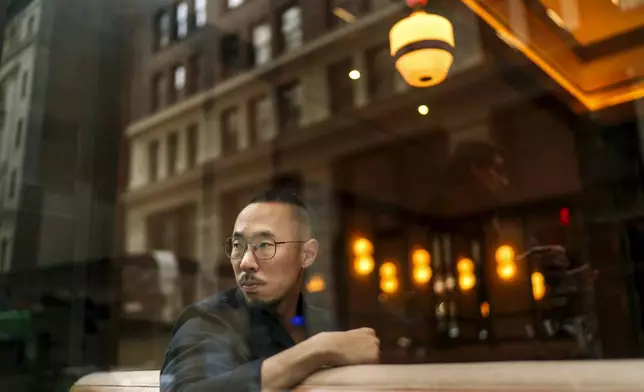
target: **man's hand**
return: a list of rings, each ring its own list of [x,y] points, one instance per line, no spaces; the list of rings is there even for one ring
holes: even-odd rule
[[[361,328],[343,332],[331,332],[321,333],[311,338],[322,352],[328,353],[329,365],[336,366],[342,366],[368,364],[374,364],[379,362],[380,356],[380,343],[373,329],[369,328]]]

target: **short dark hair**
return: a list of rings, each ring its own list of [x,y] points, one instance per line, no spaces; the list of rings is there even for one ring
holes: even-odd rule
[[[250,204],[265,202],[272,202],[291,205],[304,209],[308,213],[310,213],[310,208],[300,196],[294,191],[287,188],[271,188],[258,194],[251,199]]]
[[[288,188],[271,188],[260,193],[253,197],[248,204],[263,203],[278,203],[288,205],[293,207],[295,219],[301,224],[305,226],[309,232],[313,232],[312,221],[312,211],[308,204],[300,197],[296,191]]]

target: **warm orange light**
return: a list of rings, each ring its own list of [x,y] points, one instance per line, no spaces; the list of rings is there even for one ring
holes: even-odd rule
[[[481,315],[483,318],[487,318],[489,316],[490,310],[490,306],[488,302],[483,302],[482,304],[481,302],[480,309]]]
[[[509,264],[504,264],[497,267],[497,272],[500,278],[504,280],[509,280],[513,278],[516,274],[516,267],[514,263],[507,263]]]
[[[355,273],[359,276],[366,276],[372,273],[375,267],[375,263],[373,257],[373,245],[367,238],[358,238],[353,241],[353,247],[354,259],[353,266]]]
[[[392,294],[398,291],[399,285],[398,279],[394,278],[389,278],[387,279],[382,279],[380,283],[380,287],[383,292],[387,294]]]
[[[353,243],[353,249],[354,255],[359,256],[363,256],[372,255],[373,251],[373,245],[368,239],[364,238],[357,238]]]
[[[454,36],[454,30],[451,22],[445,17],[428,13],[419,9],[395,24],[390,31],[390,54],[395,58],[395,66],[407,83],[415,87],[428,87],[436,85],[445,80],[452,65],[454,59],[451,48],[455,47]],[[431,43],[436,41],[441,45],[415,45],[419,43]]]
[[[460,274],[473,273],[474,271],[474,264],[472,260],[468,258],[461,258],[457,263],[457,269]]]
[[[373,258],[369,256],[362,256],[355,259],[354,264],[354,271],[360,276],[364,276],[369,275],[373,271],[375,267],[375,263]]]
[[[630,86],[626,86],[621,88],[615,87],[608,89],[599,89],[595,92],[587,92],[582,89],[564,73],[562,73],[560,68],[550,61],[537,50],[529,45],[522,42],[521,38],[514,33],[491,12],[487,10],[483,2],[479,0],[460,0],[496,31],[498,35],[511,38],[511,41],[515,43],[514,46],[555,81],[581,102],[589,111],[595,111],[626,102],[633,101],[644,97],[644,84],[640,83]]]
[[[316,276],[311,277],[306,286],[307,291],[311,293],[316,293],[324,291],[325,287],[325,283],[324,279],[320,276],[318,275],[314,275]]]
[[[533,296],[535,300],[539,301],[545,296],[546,292],[545,277],[539,272],[534,272],[531,276]]]
[[[412,262],[414,266],[420,266],[429,265],[431,260],[431,257],[428,251],[424,249],[417,249],[412,252]]]
[[[515,250],[511,246],[507,245],[502,245],[497,249],[495,253],[495,257],[497,264],[497,273],[500,278],[504,280],[509,280],[513,278],[516,274],[515,254]]]
[[[464,292],[468,291],[475,287],[476,283],[476,279],[473,260],[467,258],[460,258],[457,263],[457,269],[459,277],[458,280],[459,288]]]
[[[422,248],[417,248],[411,253],[412,269],[412,278],[415,284],[420,285],[425,285],[430,281],[433,274],[431,267],[431,257],[430,253],[426,250]]]
[[[395,278],[397,273],[397,265],[393,262],[389,261],[382,264],[379,271],[381,279],[386,279]]]
[[[459,276],[459,287],[463,292],[468,291],[475,287],[476,283],[476,279],[473,274],[470,273],[465,275]]]
[[[416,266],[413,270],[413,279],[416,284],[421,285],[427,284],[431,279],[432,275],[431,267],[427,266]]]
[[[503,264],[507,263],[514,262],[515,252],[513,248],[511,246],[507,245],[503,245],[498,248],[495,254],[495,258],[496,260],[499,264]]]

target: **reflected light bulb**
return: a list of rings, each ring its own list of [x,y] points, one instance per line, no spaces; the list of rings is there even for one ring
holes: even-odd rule
[[[315,293],[324,291],[325,287],[325,282],[324,280],[321,276],[317,275],[312,277],[306,286],[307,291],[311,293]]]
[[[370,274],[374,270],[375,263],[372,257],[359,257],[354,263],[354,268],[357,274],[361,276],[365,276]]]
[[[428,251],[424,249],[418,249],[413,252],[412,257],[412,262],[414,266],[420,266],[429,265],[431,257]]]
[[[398,289],[399,285],[399,283],[397,279],[393,278],[394,279],[387,279],[381,282],[380,287],[381,285],[381,290],[386,293],[389,294],[395,293]]]
[[[373,251],[373,246],[371,242],[365,238],[360,238],[356,240],[355,239],[353,246],[353,250],[355,255],[367,255],[372,253]]]
[[[511,279],[515,276],[516,272],[516,267],[514,263],[507,263],[498,267],[497,270],[499,277],[505,280],[507,280]]]
[[[360,79],[361,75],[360,71],[353,69],[355,70],[351,70],[349,74],[350,79],[355,80],[356,80]]]
[[[418,105],[418,110],[419,114],[423,115],[424,116],[428,114],[429,113],[429,109],[427,105],[420,105],[419,107]]]
[[[498,263],[506,263],[513,262],[515,257],[515,252],[513,248],[511,246],[507,245],[503,245],[498,248],[495,254],[495,258]]]
[[[476,281],[475,277],[471,274],[467,274],[459,277],[459,286],[462,291],[468,291],[475,287]]]
[[[425,284],[429,282],[431,278],[432,274],[431,269],[427,266],[418,266],[420,267],[415,267],[413,273],[413,277],[414,281],[418,284]]]
[[[381,265],[380,270],[380,276],[384,278],[394,278],[397,272],[397,266],[392,262],[386,262]]]

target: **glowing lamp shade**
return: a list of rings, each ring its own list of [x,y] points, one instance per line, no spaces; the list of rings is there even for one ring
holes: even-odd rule
[[[360,276],[365,276],[370,274],[374,270],[375,264],[374,259],[369,256],[363,256],[355,259],[354,264],[354,271]]]
[[[436,85],[442,82],[446,79],[454,59],[452,52],[455,46],[453,26],[448,19],[440,15],[430,14],[419,9],[395,24],[390,31],[390,52],[395,61],[395,66],[406,82],[413,87],[428,87]]]
[[[414,266],[420,266],[429,265],[431,260],[431,257],[428,251],[424,249],[417,249],[413,251],[412,256],[412,262]]]
[[[355,274],[359,276],[366,276],[372,273],[375,267],[375,263],[373,257],[373,244],[368,239],[360,237],[354,240],[352,244],[352,248],[354,256],[353,267]]]
[[[319,275],[315,275],[310,279],[306,285],[306,288],[308,292],[312,293],[316,293],[324,291],[325,287],[325,283],[324,279],[320,276]]]
[[[495,254],[495,258],[498,264],[506,264],[511,262],[513,263],[514,262],[515,252],[513,248],[511,246],[507,245],[503,245],[498,248]]]
[[[476,277],[474,273],[474,264],[472,260],[468,258],[461,258],[457,263],[457,269],[459,277],[458,280],[459,287],[462,292],[468,291],[474,288],[476,284]]]
[[[395,279],[386,279],[381,281],[380,285],[381,291],[387,294],[392,294],[397,292],[399,287],[399,283],[398,280],[394,278]]]
[[[417,266],[419,267],[414,267],[413,274],[413,279],[416,284],[421,285],[427,284],[431,279],[432,275],[432,272],[429,266]]]
[[[475,278],[472,274],[467,274],[469,275],[464,275],[459,277],[459,288],[463,291],[468,291],[475,287],[476,283],[476,279]]]
[[[504,280],[509,280],[513,278],[516,274],[516,267],[514,263],[511,263],[507,264],[501,265],[497,267],[497,273],[500,278]]]
[[[371,255],[373,252],[373,245],[368,239],[364,238],[357,238],[353,243],[353,251],[356,256],[362,256]]]
[[[465,274],[474,272],[474,264],[472,260],[468,258],[460,258],[457,264],[457,269],[460,275],[461,274]]]
[[[515,262],[515,251],[511,246],[507,245],[502,245],[497,249],[495,253],[495,257],[497,264],[497,273],[499,277],[503,280],[510,280],[514,278],[517,270]]]
[[[546,293],[546,288],[544,276],[539,272],[534,272],[531,276],[533,295],[534,299],[538,301],[542,299]]]
[[[385,261],[380,267],[379,271],[380,279],[380,290],[386,294],[393,294],[397,292],[400,284],[398,278],[398,267],[396,263],[392,261]]]
[[[482,304],[481,302],[480,309],[481,315],[483,318],[487,318],[489,316],[490,312],[490,306],[488,302],[483,302]]]
[[[433,274],[431,267],[431,256],[429,252],[425,249],[419,247],[412,251],[411,255],[412,269],[412,279],[415,284],[421,286],[426,284],[430,281]]]
[[[380,273],[380,277],[384,279],[393,278],[395,278],[397,274],[397,265],[394,263],[389,261],[382,264],[379,271]]]

